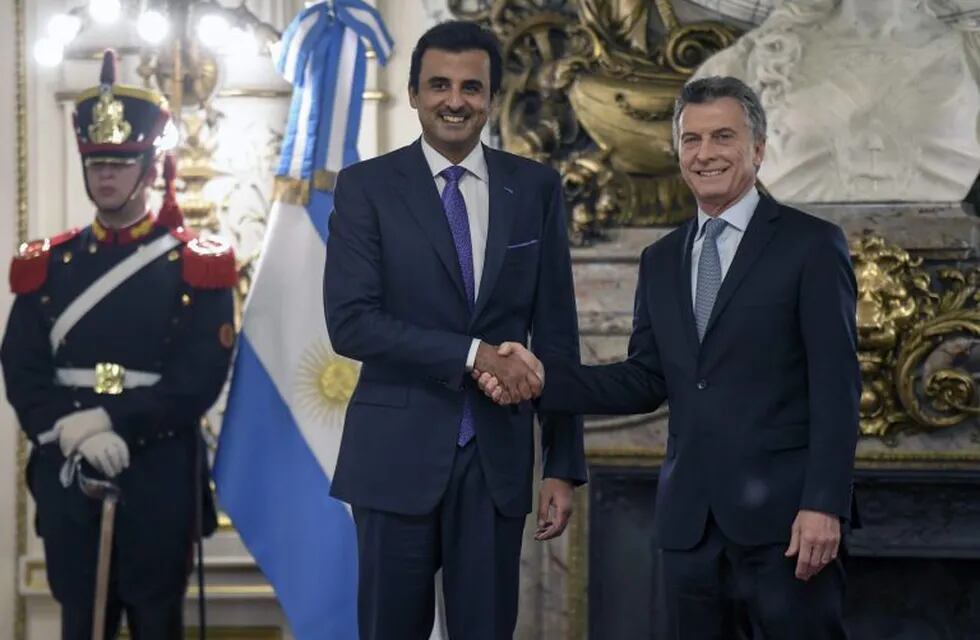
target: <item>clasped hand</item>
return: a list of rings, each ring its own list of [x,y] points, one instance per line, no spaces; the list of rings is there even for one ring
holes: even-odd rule
[[[513,342],[505,342],[496,348],[481,342],[479,347],[472,375],[483,392],[496,403],[502,405],[509,405],[539,397],[543,389],[545,377],[544,367],[536,357],[521,344]]]

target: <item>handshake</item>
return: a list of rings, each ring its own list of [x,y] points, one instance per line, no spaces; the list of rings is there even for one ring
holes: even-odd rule
[[[481,342],[478,348],[472,375],[482,391],[497,404],[508,405],[537,398],[541,395],[544,386],[545,372],[542,363],[520,343],[506,341],[497,347]]]

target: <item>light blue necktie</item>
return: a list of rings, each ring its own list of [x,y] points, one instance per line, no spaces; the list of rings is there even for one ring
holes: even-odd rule
[[[465,201],[459,188],[459,181],[467,169],[460,166],[451,166],[439,173],[447,181],[440,198],[449,224],[457,255],[466,294],[468,306],[471,314],[475,305],[475,283],[472,248],[468,215]],[[465,446],[475,435],[474,418],[469,396],[465,395],[463,412],[459,428],[457,443],[460,447]]]
[[[705,222],[703,230],[704,239],[699,257],[696,286],[695,311],[695,317],[699,341],[703,339],[722,280],[722,269],[716,240],[727,224],[724,220],[713,218]]]

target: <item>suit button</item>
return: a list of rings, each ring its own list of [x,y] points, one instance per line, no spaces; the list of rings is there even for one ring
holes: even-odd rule
[[[706,380],[703,379],[698,381],[696,386],[698,390],[703,390],[707,388],[708,384]]]

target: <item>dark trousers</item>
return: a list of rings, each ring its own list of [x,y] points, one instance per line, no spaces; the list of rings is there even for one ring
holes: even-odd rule
[[[661,553],[665,599],[666,637],[672,640],[731,640],[742,637],[758,640],[841,640],[846,638],[842,617],[844,574],[840,560],[834,560],[806,583],[794,576],[797,559],[784,557],[787,544],[746,547],[730,542],[709,515],[703,539],[693,549],[681,551],[663,549]]]
[[[183,639],[183,598],[150,603],[126,604],[111,596],[107,608],[105,640],[114,640],[118,634],[123,611],[125,611],[131,638],[135,640],[179,640]],[[93,611],[91,606],[87,607],[68,606],[62,608],[62,640],[91,640]]]
[[[497,511],[487,488],[475,440],[457,451],[446,494],[435,510],[425,515],[404,515],[355,507],[353,511],[358,533],[359,562],[358,620],[361,640],[428,640],[433,626],[435,605],[434,575],[441,566],[448,631],[451,640],[500,640],[512,638],[517,616],[520,549],[525,518],[506,518]]]

